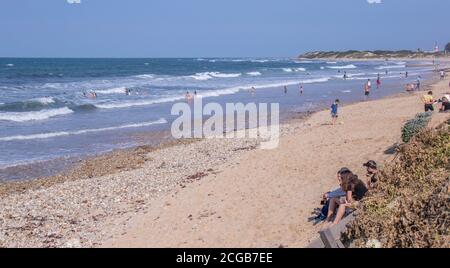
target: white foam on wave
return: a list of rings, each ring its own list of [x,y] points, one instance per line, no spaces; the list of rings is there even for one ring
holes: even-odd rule
[[[96,93],[101,94],[109,95],[110,94],[125,94],[126,92],[126,88],[124,87],[117,87],[119,88],[114,88],[102,90],[97,90]]]
[[[315,63],[312,61],[296,61],[296,63],[305,64]]]
[[[144,79],[150,79],[154,78],[154,75],[148,74],[144,74],[142,75],[138,75],[134,76],[135,78]]]
[[[353,91],[349,90],[344,90],[340,92],[344,93],[351,93]]]
[[[67,107],[63,107],[65,108],[51,109],[38,111],[28,112],[14,112],[0,113],[0,121],[8,121],[19,122],[34,121],[45,120],[53,117],[70,114],[74,112],[73,111]]]
[[[251,62],[256,63],[265,63],[270,61],[268,60],[262,60],[255,59],[251,60]]]
[[[188,77],[192,78],[196,80],[203,81],[205,81],[214,78],[236,78],[241,76],[243,74],[239,73],[229,73],[231,74],[216,72],[206,72],[202,73],[197,73],[194,75]]]
[[[262,74],[263,73],[259,72],[255,71],[257,72],[248,72],[247,75],[252,76],[261,76]]]
[[[282,68],[283,71],[286,72],[290,73],[293,72],[304,72],[307,70],[304,68]]]
[[[332,69],[355,69],[358,67],[353,64],[348,64],[350,65],[340,66],[327,66],[327,68]]]
[[[182,96],[176,96],[172,97],[168,97],[156,99],[147,100],[135,101],[122,102],[118,103],[116,102],[100,104],[96,104],[94,105],[98,108],[105,109],[109,109],[126,108],[140,106],[147,106],[155,104],[165,103],[172,102],[184,99],[186,97]]]
[[[7,141],[24,140],[47,139],[51,138],[64,136],[77,135],[115,130],[133,128],[137,128],[149,126],[159,124],[166,124],[168,120],[162,118],[156,121],[155,121],[123,125],[119,126],[102,128],[94,129],[87,129],[75,131],[67,131],[57,132],[45,133],[26,135],[20,135],[0,138],[0,141]]]
[[[6,64],[7,67],[14,67],[14,64]]]
[[[55,103],[55,100],[53,98],[49,97],[41,97],[43,98],[38,98],[31,100],[34,101],[35,101],[45,105],[51,104]]]
[[[395,69],[406,68],[406,65],[387,65],[385,66],[380,66],[375,68],[375,69],[380,70],[391,69]]]
[[[328,64],[337,64],[337,62],[333,61],[329,61],[331,62],[325,62]]]

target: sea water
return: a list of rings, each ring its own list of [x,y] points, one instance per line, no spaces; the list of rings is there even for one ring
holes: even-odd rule
[[[50,59],[0,58],[0,168],[63,157],[90,155],[117,149],[134,146],[139,143],[134,137],[136,133],[168,130],[175,117],[170,115],[172,105],[177,102],[183,102],[188,91],[202,97],[204,103],[213,102],[224,104],[228,102],[280,103],[281,112],[305,112],[329,106],[337,97],[345,102],[363,99],[363,87],[368,78],[372,79],[373,89],[372,99],[403,91],[403,85],[431,72],[433,68],[422,67],[408,68],[406,62],[396,61],[373,61],[355,62],[333,61],[307,61],[285,58],[183,58],[161,59]],[[378,74],[382,76],[383,86],[377,91],[375,81]],[[256,95],[249,91],[253,86],[257,89]],[[93,92],[97,93],[97,98],[90,98]],[[304,93],[300,95],[300,84],[304,89]],[[288,94],[284,94],[284,86],[288,87]],[[349,79],[343,79],[345,71]],[[407,70],[410,78],[404,77]]]

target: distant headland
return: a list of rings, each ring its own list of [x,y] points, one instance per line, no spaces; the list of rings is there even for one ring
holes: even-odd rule
[[[386,50],[366,51],[351,50],[347,51],[318,51],[310,52],[300,55],[299,58],[304,59],[390,59],[394,58],[403,59],[425,59],[446,58],[450,58],[450,53],[442,51],[443,52],[427,52],[418,50],[418,51],[405,50],[391,51]]]

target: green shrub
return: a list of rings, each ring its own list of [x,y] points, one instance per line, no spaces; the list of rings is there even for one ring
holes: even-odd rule
[[[408,121],[405,125],[402,130],[402,138],[403,142],[407,143],[423,129],[427,126],[431,118],[432,114],[431,112],[426,112],[428,113],[423,113],[419,114],[413,119]]]

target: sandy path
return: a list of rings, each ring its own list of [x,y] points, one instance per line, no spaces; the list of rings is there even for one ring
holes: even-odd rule
[[[254,150],[244,154],[237,165],[217,168],[222,172],[204,178],[171,195],[156,199],[148,210],[135,216],[129,223],[126,233],[116,234],[111,240],[104,242],[104,247],[277,247],[281,245],[288,247],[304,247],[314,238],[319,227],[313,227],[307,220],[313,208],[317,207],[322,193],[336,185],[335,174],[340,167],[347,166],[365,179],[362,163],[371,159],[381,162],[393,157],[384,153],[390,146],[400,141],[401,127],[404,122],[423,110],[423,106],[418,99],[421,94],[411,95],[360,103],[344,107],[341,111],[343,124],[336,126],[325,125],[330,120],[328,111],[316,113],[309,120],[298,124],[296,134],[283,137],[279,149],[271,151]],[[447,80],[436,85],[434,89],[436,93],[449,92]]]

